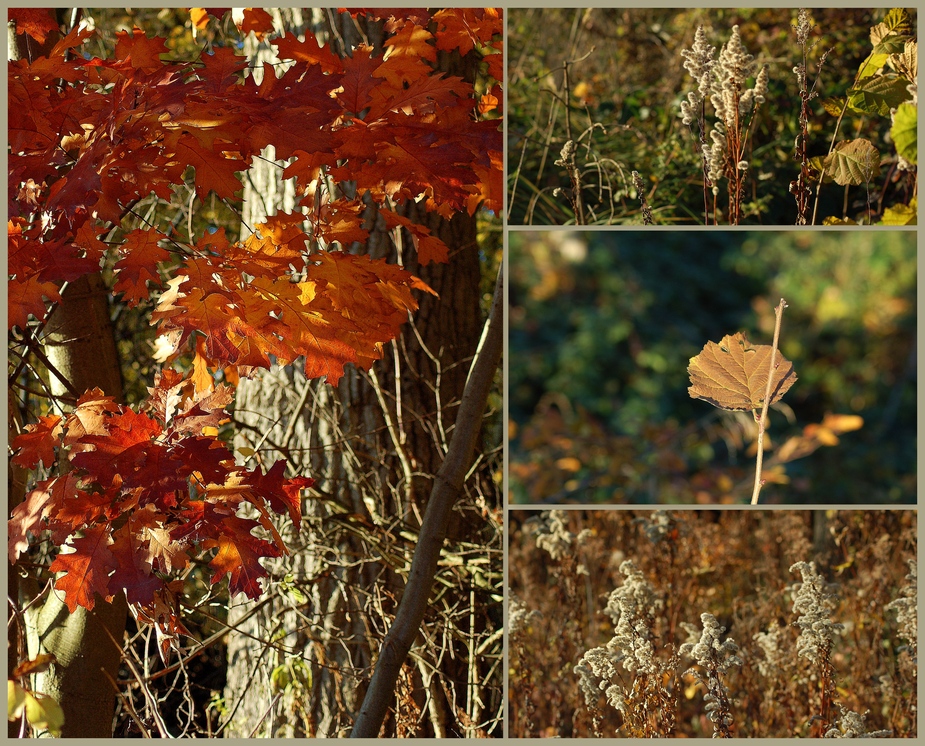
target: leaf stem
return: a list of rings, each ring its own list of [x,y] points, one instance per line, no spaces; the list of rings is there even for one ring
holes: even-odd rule
[[[783,311],[788,306],[782,297],[775,311],[776,320],[769,365],[768,376],[761,414],[758,421],[757,449],[755,483],[751,500],[751,505],[757,505],[760,491],[762,484],[761,473],[763,458],[763,443],[768,411],[771,395],[771,390],[776,360],[778,343]]]

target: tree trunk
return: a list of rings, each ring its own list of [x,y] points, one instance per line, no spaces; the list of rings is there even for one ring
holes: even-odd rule
[[[447,449],[468,372],[482,328],[479,261],[475,219],[463,215],[446,222],[433,215],[412,215],[413,204],[404,213],[426,224],[450,247],[451,263],[422,268],[384,231],[373,232],[368,243],[352,250],[403,264],[441,295],[418,297],[421,307],[369,373],[349,367],[336,389],[321,381],[306,381],[298,369],[279,368],[240,382],[234,415],[241,433],[236,446],[255,449],[267,468],[279,458],[286,458],[291,471],[317,480],[307,502],[302,532],[296,536],[289,525],[282,532],[293,554],[267,565],[274,580],[267,591],[273,599],[248,618],[255,604],[233,598],[229,615],[228,668],[225,702],[229,724],[225,736],[338,737],[349,735],[383,637],[388,630],[406,580],[428,496]],[[428,621],[405,668],[387,732],[398,735],[458,735],[474,730],[480,711],[479,698],[492,709],[492,686],[500,683],[500,671],[469,653],[500,625],[500,605],[480,573],[491,565],[486,544],[496,538],[474,506],[452,513],[451,544],[444,549],[443,564],[457,567],[442,571]],[[262,194],[256,196],[246,184],[244,219],[251,226],[276,209],[292,211],[295,196],[265,207],[264,194],[285,195],[278,182],[279,167],[269,164],[252,175]],[[489,480],[477,473],[468,483],[471,494],[480,478],[490,486],[489,509],[501,502]],[[346,22],[338,29],[327,28],[332,38],[356,32]],[[288,676],[289,688],[276,686],[281,672]],[[367,216],[373,227],[378,216],[372,207]],[[286,589],[294,584],[303,596]]]
[[[40,653],[53,653],[57,662],[46,672],[36,675],[34,686],[36,691],[50,695],[61,705],[65,716],[62,737],[111,738],[121,649],[127,616],[127,607],[124,596],[117,596],[110,605],[100,598],[91,612],[80,606],[71,614],[53,588],[43,603],[34,606],[25,614],[29,657],[33,658]],[[63,399],[95,387],[118,399],[122,398],[121,374],[107,302],[109,293],[98,275],[84,277],[68,285],[58,306],[54,308],[45,328],[45,354],[63,380],[52,374],[49,379],[52,392]],[[26,605],[34,595],[30,592],[20,594],[20,605]]]

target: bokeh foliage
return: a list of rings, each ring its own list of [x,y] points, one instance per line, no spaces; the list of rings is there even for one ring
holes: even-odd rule
[[[754,424],[751,414],[724,412],[688,396],[688,362],[709,342],[743,330],[754,344],[771,344],[776,302],[787,299],[779,347],[793,363],[799,380],[771,413],[771,450],[819,423],[829,414],[862,416],[863,428],[831,439],[805,458],[773,466],[776,481],[762,492],[762,502],[831,503],[913,502],[915,498],[916,390],[916,245],[914,232],[859,232],[651,231],[514,233],[511,238],[510,379],[509,387],[513,500],[536,503],[564,500],[623,502],[741,502],[741,488],[753,472]]]
[[[769,63],[769,90],[752,127],[743,224],[794,225],[797,209],[788,186],[801,169],[794,158],[800,106],[799,86],[793,69],[803,58],[793,30],[798,9],[526,8],[509,11],[509,85],[508,89],[510,224],[553,225],[575,224],[575,214],[566,195],[553,193],[570,185],[564,168],[554,164],[566,140],[577,139],[587,223],[642,223],[640,204],[630,174],[638,170],[650,190],[647,197],[658,225],[704,223],[702,174],[696,136],[679,118],[680,101],[694,86],[682,65],[681,50],[691,48],[696,28],[703,25],[717,50],[728,40],[731,27],[738,24],[743,43],[759,64]],[[808,158],[825,156],[837,131],[838,139],[868,138],[884,156],[882,175],[868,186],[844,187],[829,183],[822,188],[816,224],[829,217],[864,220],[871,200],[875,219],[886,206],[910,204],[915,192],[915,177],[896,170],[896,158],[889,136],[890,118],[848,112],[840,124],[822,102],[845,96],[872,47],[870,29],[884,19],[889,9],[827,8],[810,11],[814,29],[808,43],[808,79],[818,96],[810,102]],[[907,10],[915,23],[915,8]],[[820,73],[819,61],[828,52]]]

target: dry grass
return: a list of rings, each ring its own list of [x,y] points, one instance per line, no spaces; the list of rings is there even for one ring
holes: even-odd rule
[[[509,716],[511,737],[668,736],[807,737],[829,734],[915,736],[916,684],[913,580],[908,563],[916,557],[916,512],[909,511],[662,511],[513,511],[510,524],[510,587],[517,604],[511,617]],[[574,669],[584,655],[583,676]]]

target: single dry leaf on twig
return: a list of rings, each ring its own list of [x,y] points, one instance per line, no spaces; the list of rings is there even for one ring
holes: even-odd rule
[[[688,370],[692,384],[688,390],[691,398],[701,398],[720,408],[730,410],[761,410],[765,396],[772,345],[752,345],[741,331],[733,335],[727,335],[718,343],[708,342],[697,356],[690,359]],[[778,402],[797,379],[792,363],[782,356],[778,350],[775,359],[775,368],[772,379],[770,403]]]

